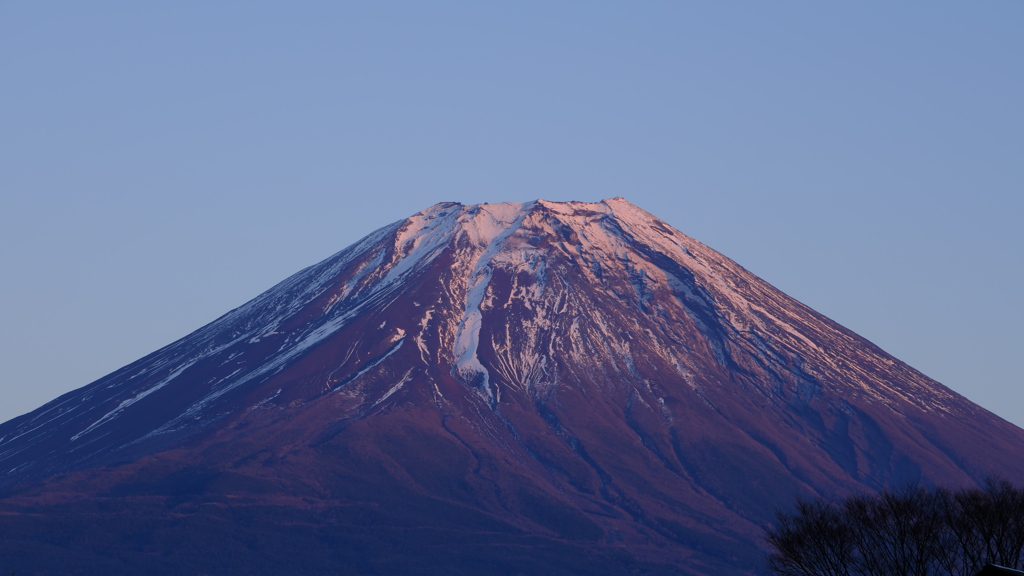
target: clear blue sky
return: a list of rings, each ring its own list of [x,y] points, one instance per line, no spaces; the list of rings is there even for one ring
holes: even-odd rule
[[[0,7],[0,420],[6,420],[106,374],[196,329],[304,266],[317,262],[372,230],[439,201],[595,200],[621,195],[736,260],[765,279],[1006,419],[1024,425],[1024,306],[1021,301],[1024,261],[1024,2],[540,2],[61,2],[4,0]]]

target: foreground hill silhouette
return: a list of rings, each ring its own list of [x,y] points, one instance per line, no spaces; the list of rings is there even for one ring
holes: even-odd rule
[[[1024,478],[1024,433],[784,294],[721,255],[621,198],[594,203],[544,201],[468,206],[445,202],[381,229],[171,345],[0,427],[0,531],[0,568],[24,573],[487,574],[751,574],[762,570],[761,524],[797,495],[842,495],[908,481],[964,486],[992,474]]]

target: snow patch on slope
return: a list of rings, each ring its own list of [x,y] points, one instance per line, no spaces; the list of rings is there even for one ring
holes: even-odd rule
[[[132,398],[122,401],[117,407],[106,414],[85,429],[71,437],[70,441],[74,442],[84,435],[90,432],[99,426],[120,414],[123,410],[164,387],[176,378],[187,369],[193,365],[198,360],[192,360],[177,369],[155,385],[132,397]]]
[[[505,240],[518,230],[533,203],[517,205],[506,203],[494,205],[482,205],[465,227],[466,232],[472,242],[477,245],[487,241],[486,247],[476,260],[469,275],[463,316],[458,323],[453,352],[456,361],[452,372],[477,388],[489,403],[496,402],[496,396],[490,385],[489,373],[479,360],[477,353],[479,345],[482,314],[480,307],[492,276],[492,258],[497,254]]]

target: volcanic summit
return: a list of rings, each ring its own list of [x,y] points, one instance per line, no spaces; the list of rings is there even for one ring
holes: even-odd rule
[[[754,574],[760,572],[760,525],[797,496],[838,496],[908,481],[956,485],[975,483],[990,474],[1024,478],[1024,433],[771,286],[725,257],[619,197],[596,203],[542,201],[472,205],[442,203],[385,227],[167,347],[0,427],[0,531],[0,569],[45,573],[97,572],[115,573],[592,574]]]

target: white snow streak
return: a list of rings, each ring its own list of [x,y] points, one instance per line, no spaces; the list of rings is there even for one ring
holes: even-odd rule
[[[192,366],[197,360],[192,360],[177,369],[155,385],[131,398],[123,401],[113,410],[109,412],[82,431],[70,438],[70,441],[74,441],[116,416],[123,410],[162,388],[168,384],[188,368]]]
[[[495,401],[495,395],[490,386],[489,374],[477,356],[482,318],[481,305],[492,275],[491,260],[500,249],[503,242],[519,228],[527,214],[530,204],[516,205],[511,204],[483,205],[466,228],[472,240],[479,241],[489,239],[486,249],[478,256],[469,277],[466,294],[464,313],[458,324],[453,351],[455,358],[454,373],[472,384],[478,384],[485,398],[490,402]]]
[[[412,369],[409,369],[400,381],[391,388],[375,403],[371,407],[371,409],[381,404],[399,390],[411,379]]]

